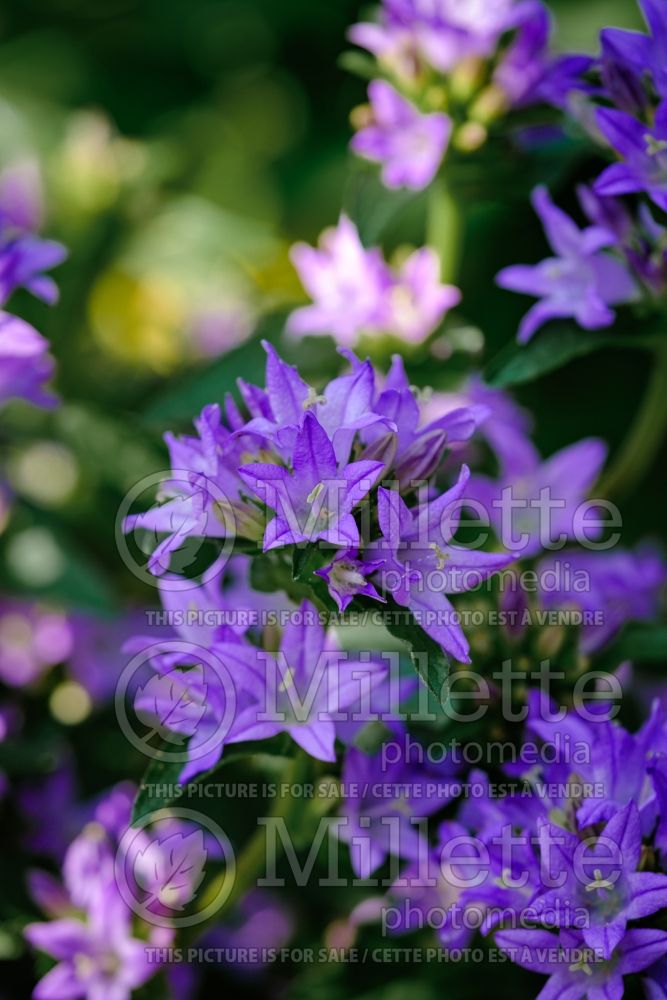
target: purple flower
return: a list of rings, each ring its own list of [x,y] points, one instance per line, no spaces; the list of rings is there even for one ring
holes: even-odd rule
[[[250,671],[257,677],[263,689],[260,702],[248,712],[244,730],[244,739],[265,739],[286,731],[295,742],[315,758],[330,762],[335,761],[336,721],[342,710],[359,698],[364,684],[372,686],[383,679],[385,672],[382,664],[352,660],[338,650],[327,647],[327,640],[317,612],[310,603],[304,602],[295,618],[284,629],[279,653],[273,655],[259,651],[248,644],[243,647],[220,644],[217,651],[225,662]]]
[[[386,601],[367,578],[371,575],[383,564],[381,560],[375,560],[367,561],[358,559],[356,550],[348,549],[337,553],[332,562],[315,573],[327,582],[330,593],[341,612],[345,611],[355,596],[360,595],[365,595],[381,601]]]
[[[539,464],[539,453],[530,439],[533,423],[531,415],[521,407],[503,390],[493,388],[484,384],[480,377],[472,377],[465,390],[465,399],[480,413],[479,432],[487,441],[497,458],[501,475],[505,478],[520,475],[533,469]]]
[[[469,495],[482,505],[502,543],[507,549],[525,558],[535,555],[544,548],[561,546],[574,536],[575,530],[586,531],[587,537],[592,538],[599,532],[599,525],[586,521],[586,510],[581,505],[598,477],[606,457],[606,446],[599,439],[586,439],[562,450],[535,467],[507,474],[497,482],[480,475],[473,477],[469,487]]]
[[[461,292],[454,286],[440,283],[440,260],[436,252],[427,246],[410,255],[397,273],[397,279],[390,293],[391,331],[407,343],[420,343],[438,327],[446,313],[461,302]]]
[[[21,687],[35,682],[48,669],[67,660],[73,650],[73,633],[70,621],[61,613],[24,602],[6,600],[0,607],[0,679],[10,686]]]
[[[538,995],[538,1000],[567,1000],[612,998],[618,1000],[623,996],[623,977],[642,971],[653,964],[667,952],[667,932],[648,929],[635,929],[627,932],[611,961],[602,960],[599,954],[586,945],[580,932],[563,930],[557,937],[546,930],[532,929],[508,929],[495,934],[496,944],[506,952],[512,961],[524,968],[551,977]]]
[[[554,58],[549,49],[551,26],[549,12],[539,0],[529,0],[517,9],[516,32],[494,73],[494,81],[503,91],[512,107],[519,107],[544,101],[557,107],[565,107],[571,91],[588,89],[582,80],[583,75],[592,67],[593,61],[589,56],[571,55]]]
[[[415,861],[426,858],[428,847],[422,820],[441,809],[447,799],[445,783],[439,781],[423,769],[403,760],[390,764],[383,762],[381,753],[370,756],[351,746],[346,752],[343,765],[342,780],[346,794],[340,813],[346,821],[337,828],[339,838],[349,844],[352,867],[358,878],[367,879],[381,866],[389,855]]]
[[[413,253],[398,270],[390,268],[378,248],[367,250],[362,246],[356,226],[343,215],[337,229],[325,231],[320,241],[321,249],[317,250],[304,244],[296,244],[292,251],[292,259],[304,286],[314,301],[313,305],[300,308],[293,312],[288,323],[288,332],[298,335],[330,333],[345,347],[353,346],[360,335],[390,333],[411,342],[421,342],[440,324],[446,312],[460,301],[460,291],[452,286],[440,284],[440,264],[437,254],[431,248],[423,248]],[[308,396],[308,388],[299,378]]]
[[[409,608],[429,635],[460,662],[469,662],[469,645],[446,594],[463,592],[477,586],[492,573],[508,565],[513,557],[503,553],[491,553],[461,547],[451,543],[465,503],[463,499],[469,476],[469,469],[464,465],[456,485],[437,499],[410,510],[397,492],[382,488],[378,489],[378,513],[382,539],[377,544],[378,557],[384,559],[385,564],[381,572],[382,583],[399,604]]]
[[[53,376],[54,364],[52,359],[48,354],[48,341],[26,322],[5,312],[0,312],[0,406],[12,398],[23,398],[37,406],[46,407],[53,407],[57,400],[45,390],[43,384]]]
[[[572,913],[577,909],[588,914],[582,930],[583,939],[588,946],[599,951],[604,959],[609,959],[625,935],[628,921],[648,918],[667,905],[667,875],[646,871],[637,871],[641,856],[642,842],[639,813],[633,801],[609,820],[593,844],[589,844],[583,855],[579,836],[547,823],[540,830],[540,842],[550,847],[542,848],[543,859],[550,875],[559,876],[559,887],[545,891],[533,904],[538,914],[547,910],[563,926],[568,926]]]
[[[484,406],[466,405],[467,400],[460,400],[458,405],[448,408],[429,421],[429,392],[424,394],[427,403],[422,405],[419,392],[410,384],[401,355],[394,355],[390,369],[379,394],[373,404],[373,410],[384,418],[395,431],[395,448],[392,447],[392,460],[385,471],[392,467],[401,487],[409,488],[432,475],[440,464],[446,447],[466,442],[471,438],[480,422],[488,416],[488,411]],[[361,433],[370,450],[386,438],[386,427],[379,425],[364,428]],[[358,366],[359,362],[351,355],[351,363]],[[422,422],[425,415],[428,422]]]
[[[45,240],[30,234],[24,234],[4,242],[0,241],[0,304],[4,304],[17,288],[23,287],[48,304],[52,305],[58,300],[58,289],[53,279],[44,273],[63,262],[67,255],[65,248],[57,242]]]
[[[580,643],[583,652],[592,653],[609,641],[627,621],[649,620],[657,615],[662,590],[667,579],[667,568],[660,552],[650,546],[643,546],[634,552],[617,548],[611,551],[593,552],[567,550],[561,554],[541,561],[537,568],[538,579],[550,582],[549,588],[542,591],[541,600],[546,608],[577,607],[590,614],[582,627]],[[603,620],[597,624],[590,622],[595,614],[602,615]]]
[[[605,80],[614,98],[623,97],[629,93],[628,110],[634,110],[646,102],[643,80],[647,72],[651,74],[657,90],[662,97],[667,97],[667,9],[661,0],[640,0],[640,5],[651,34],[649,35],[613,28],[605,28],[601,34]]]
[[[58,963],[38,984],[33,994],[34,1000],[67,1000],[74,997],[81,997],[90,1000],[129,1000],[132,992],[154,974],[156,967],[147,960],[146,942],[132,937],[131,914],[119,896],[110,892],[90,909],[86,921],[67,917],[47,923],[28,924],[23,934],[32,946],[52,956]]]
[[[285,468],[271,464],[254,464],[243,466],[239,471],[247,485],[277,516],[268,524],[264,536],[264,550],[291,544],[320,540],[345,547],[359,547],[359,533],[352,511],[374,485],[383,468],[381,462],[365,461],[351,463],[339,472],[333,445],[313,414],[307,412],[295,442],[293,458],[293,470],[291,475]]]
[[[624,160],[606,168],[595,183],[595,190],[599,195],[612,196],[645,191],[660,209],[667,210],[667,99],[658,108],[655,115],[655,124],[652,128],[623,111],[601,107],[597,112],[597,123],[604,136]]]
[[[446,151],[452,129],[452,122],[448,115],[441,113],[422,114],[415,106],[403,97],[387,81],[375,80],[369,86],[368,91],[371,104],[371,122],[355,134],[350,147],[357,153],[382,165],[382,180],[386,187],[420,190],[428,186],[436,175]]]
[[[335,229],[329,229],[322,234],[319,250],[302,243],[296,244],[291,251],[291,258],[305,288],[314,301],[313,305],[297,309],[289,318],[288,331],[295,334],[331,334],[343,345],[353,345],[360,331],[386,329],[389,324],[387,293],[392,284],[392,277],[379,249],[366,250],[361,243],[357,229],[344,214]]]
[[[539,327],[551,319],[571,317],[584,329],[594,329],[611,325],[616,317],[610,306],[630,301],[636,296],[637,288],[625,265],[603,250],[614,245],[616,241],[612,233],[595,225],[581,231],[568,216],[553,204],[545,187],[538,187],[533,194],[533,205],[543,224],[549,243],[557,255],[536,265],[514,265],[500,271],[496,279],[498,284],[506,289],[539,297],[541,301],[531,308],[519,325],[518,340],[522,343],[529,341]]]

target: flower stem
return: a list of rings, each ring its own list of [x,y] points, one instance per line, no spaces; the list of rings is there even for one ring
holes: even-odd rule
[[[441,278],[446,283],[455,283],[458,277],[462,256],[464,232],[464,222],[459,199],[455,197],[449,184],[441,177],[434,181],[429,194],[427,236],[428,243],[438,252],[441,260]]]
[[[615,499],[622,498],[638,485],[648,471],[658,452],[667,432],[667,337],[655,349],[653,359],[654,363],[646,392],[625,440],[606,474],[602,477],[598,489],[602,496]]]

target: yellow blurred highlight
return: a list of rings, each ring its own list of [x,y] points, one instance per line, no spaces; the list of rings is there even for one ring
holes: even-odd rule
[[[136,278],[118,269],[112,269],[103,276],[93,290],[89,303],[90,321],[95,338],[107,351],[130,363],[145,365],[160,373],[168,373],[176,367],[182,355],[181,338],[187,315],[184,293],[177,285],[159,277]]]
[[[50,695],[49,706],[52,716],[61,724],[71,726],[78,725],[88,717],[92,709],[92,701],[87,691],[77,682],[67,680],[59,684]]]

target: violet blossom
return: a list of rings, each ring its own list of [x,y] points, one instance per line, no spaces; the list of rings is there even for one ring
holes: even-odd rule
[[[557,256],[549,258],[536,265],[513,265],[500,271],[495,280],[502,288],[539,297],[540,301],[530,309],[519,325],[518,340],[522,343],[528,341],[545,322],[557,318],[572,318],[585,329],[595,329],[611,325],[616,317],[611,306],[631,301],[636,295],[636,285],[622,262],[604,251],[616,244],[612,233],[595,225],[581,231],[570,218],[552,202],[546,188],[540,187],[533,192],[533,205],[542,222],[549,242]]]
[[[420,190],[428,186],[436,175],[445,154],[453,126],[448,115],[438,112],[423,114],[386,81],[376,79],[368,87],[371,109],[369,122],[355,134],[351,142],[353,151],[382,165],[382,180],[386,187]]]

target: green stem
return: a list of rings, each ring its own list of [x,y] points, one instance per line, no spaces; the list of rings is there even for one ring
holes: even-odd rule
[[[447,283],[455,283],[458,278],[462,256],[464,233],[464,221],[460,201],[456,198],[447,182],[443,178],[439,178],[433,183],[429,196],[427,232],[428,244],[438,251],[441,261],[441,279]]]
[[[615,499],[622,498],[638,485],[648,471],[658,452],[667,432],[667,340],[655,349],[653,366],[647,390],[628,433],[611,466],[600,482],[598,489],[602,496]]]

